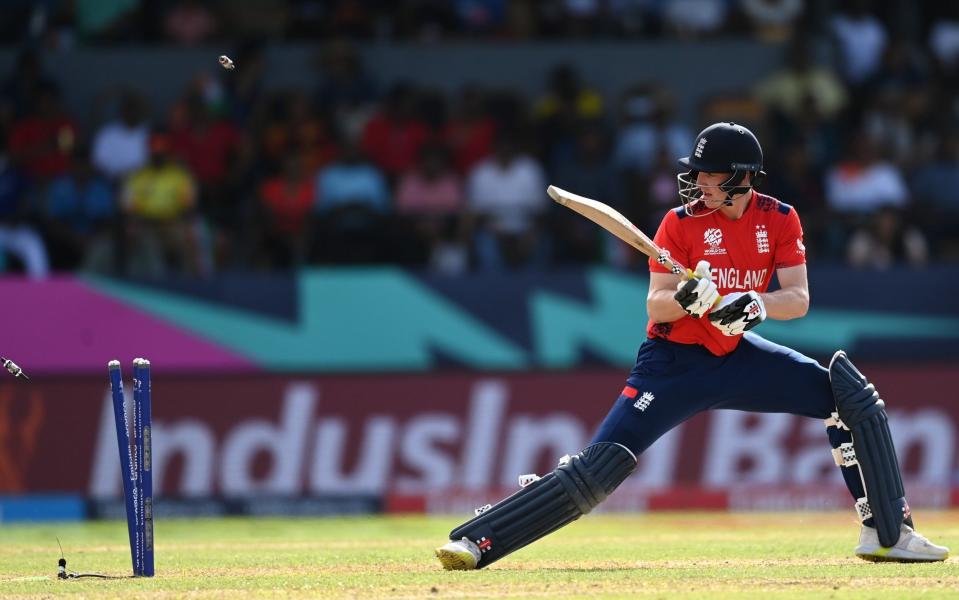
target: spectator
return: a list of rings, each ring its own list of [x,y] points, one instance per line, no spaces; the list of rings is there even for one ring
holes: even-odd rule
[[[809,110],[813,110],[820,120],[834,120],[847,103],[847,96],[842,83],[830,68],[818,65],[814,62],[811,48],[807,39],[798,37],[789,47],[784,68],[778,69],[761,81],[756,90],[756,94],[768,110],[781,118],[796,119],[803,113]]]
[[[926,264],[928,257],[928,243],[918,228],[905,224],[899,211],[895,207],[884,206],[871,216],[866,226],[858,228],[852,235],[847,248],[847,261],[852,266],[858,268],[884,269],[896,264],[907,264],[913,267],[920,267]]]
[[[316,199],[314,208],[319,218],[317,235],[318,247],[314,249],[322,262],[351,263],[380,261],[385,257],[383,219],[390,211],[390,197],[388,184],[383,172],[367,160],[358,145],[345,141],[339,159],[320,170],[316,177]]]
[[[513,0],[508,3],[504,27],[504,37],[514,40],[527,40],[536,37],[538,24],[536,16],[537,6],[539,3],[535,0]]]
[[[929,29],[928,43],[936,60],[946,64],[955,64],[959,59],[959,7],[953,3],[943,3],[936,6]]]
[[[780,42],[790,37],[794,24],[803,12],[803,0],[740,0],[740,6],[743,13],[749,20],[758,39],[765,42]]]
[[[767,155],[773,158],[782,152],[775,151],[777,146],[787,147],[802,145],[814,169],[823,171],[835,164],[842,156],[844,142],[848,134],[843,128],[846,122],[843,112],[833,119],[824,118],[817,108],[817,104],[811,99],[801,102],[798,112],[789,116],[774,111],[766,115],[765,126],[770,128],[774,135],[768,135],[770,142]]]
[[[328,116],[317,114],[305,93],[300,90],[296,90],[290,100],[290,129],[293,134],[294,145],[299,148],[305,161],[304,168],[309,172],[314,172],[327,165],[335,159],[339,151],[339,145],[334,125]]]
[[[287,156],[282,173],[265,179],[259,187],[259,198],[263,220],[262,225],[267,253],[271,258],[270,265],[287,268],[301,265],[307,258],[309,222],[316,196],[314,179],[305,168],[305,161],[302,153],[292,152]]]
[[[289,24],[292,2],[277,2],[273,0],[244,0],[240,1],[216,2],[224,11],[224,17],[228,20],[224,28],[229,30],[230,37],[234,39],[262,39],[281,40],[285,30]]]
[[[663,0],[661,11],[662,19],[667,29],[677,36],[684,39],[705,37],[717,33],[724,27],[727,15],[728,5],[724,0]]]
[[[76,33],[76,21],[73,3],[47,3],[43,9],[39,8],[40,3],[26,3],[39,6],[31,19],[31,34],[35,36],[43,47],[53,52],[60,53],[73,51],[77,46]],[[41,10],[48,11],[44,18],[39,18],[37,13]]]
[[[882,151],[883,157],[907,169],[914,158],[915,133],[905,109],[906,101],[904,95],[891,89],[886,89],[873,92],[863,106],[863,128],[867,134]]]
[[[858,132],[852,139],[847,157],[830,169],[826,176],[826,198],[829,208],[840,214],[865,214],[872,213],[882,206],[904,207],[908,199],[908,191],[901,172],[896,166],[880,159],[875,141],[864,132]]]
[[[935,19],[930,28],[928,40],[928,44],[934,58],[941,79],[946,87],[955,90],[959,81],[959,7],[953,3],[940,3],[937,7],[941,13]]]
[[[340,158],[321,170],[317,176],[317,192],[316,207],[319,212],[331,211],[347,205],[356,204],[362,205],[377,213],[386,213],[389,209],[389,189],[381,171],[364,157],[360,148],[353,144],[345,144]]]
[[[45,237],[48,242],[51,261],[54,270],[74,270],[84,264],[89,253],[98,245],[111,246],[110,226],[116,215],[116,198],[110,183],[95,170],[85,149],[77,149],[72,172],[55,178],[46,189],[41,215]]]
[[[623,96],[621,109],[622,121],[614,151],[613,162],[618,169],[627,170],[635,170],[641,173],[647,173],[655,162],[657,153],[663,148],[674,157],[685,156],[692,145],[695,136],[689,129],[674,118],[673,107],[675,103],[670,92],[661,84],[644,84],[631,87]]]
[[[141,275],[159,276],[171,271],[194,273],[208,273],[212,268],[204,244],[201,222],[196,218],[197,186],[190,172],[178,163],[173,152],[173,141],[168,134],[152,134],[150,142],[150,160],[147,165],[131,174],[123,186],[123,209],[129,217],[128,243],[134,263],[131,270]]]
[[[15,122],[10,137],[10,154],[14,161],[23,168],[23,172],[35,182],[44,182],[52,178],[68,173],[71,166],[71,159],[78,134],[77,128],[72,118],[63,110],[59,91],[53,85],[43,85],[38,88],[37,103],[33,113]]]
[[[245,163],[241,146],[242,141],[241,132],[229,122],[216,117],[199,92],[194,90],[186,98],[182,120],[176,121],[170,137],[173,152],[184,161],[199,185],[201,210],[220,225],[231,223],[236,213],[235,203],[228,193],[235,174],[241,171]]]
[[[828,169],[825,179],[825,194],[827,205],[833,215],[826,227],[823,249],[826,256],[841,257],[847,244],[847,238],[851,229],[862,227],[881,206],[904,207],[908,200],[908,192],[903,176],[898,167],[881,159],[874,141],[863,131],[854,134],[846,157]]]
[[[943,135],[932,159],[914,172],[911,183],[912,194],[916,204],[916,215],[921,217],[920,225],[929,235],[937,256],[951,260],[959,260],[959,203],[956,198],[956,190],[959,190],[959,134],[952,132]]]
[[[578,73],[574,67],[568,64],[560,64],[550,71],[547,91],[536,103],[533,114],[537,129],[537,138],[541,145],[541,155],[550,170],[556,164],[571,157],[575,153],[577,131],[584,122],[593,122],[602,120],[604,113],[604,106],[602,98],[598,92],[582,83]]]
[[[268,68],[267,59],[262,44],[252,41],[248,41],[241,44],[235,54],[230,55],[240,68],[229,71],[224,82],[224,90],[231,120],[238,127],[244,127],[253,119],[255,109],[263,97],[265,85],[264,76]]]
[[[583,126],[578,133],[575,155],[559,163],[552,172],[551,181],[558,186],[584,196],[597,199],[616,207],[622,207],[622,190],[610,161],[609,143],[605,131],[596,124]],[[599,231],[594,224],[575,213],[556,204],[550,204],[550,213],[551,230],[557,243],[553,253],[554,259],[561,263],[587,263],[595,261],[601,254],[601,249]],[[673,193],[675,197],[675,182]]]
[[[468,34],[484,33],[488,35],[498,33],[501,29],[505,19],[507,7],[507,0],[454,0],[456,11],[463,31]]]
[[[457,26],[454,2],[446,0],[408,0],[399,3],[395,12],[394,25],[396,35],[404,39],[412,39],[422,42],[434,42],[446,37],[455,30]]]
[[[443,136],[448,145],[452,148],[456,170],[461,174],[465,174],[477,163],[489,155],[497,126],[486,110],[484,90],[475,85],[467,85],[462,88],[451,119],[447,123]]]
[[[609,0],[607,4],[607,12],[610,22],[609,24],[619,36],[629,38],[645,37],[650,38],[660,34],[661,26],[659,8],[659,2],[651,2],[647,0]]]
[[[838,157],[837,149],[842,134],[840,130],[841,116],[849,101],[843,84],[830,68],[813,63],[812,48],[800,37],[792,44],[787,52],[787,67],[774,72],[757,86],[756,96],[762,102],[767,124],[774,135],[768,136],[772,142],[785,146],[803,146],[814,166],[818,168],[834,162]]]
[[[636,215],[636,222],[645,223],[648,231],[656,231],[666,211],[674,208],[678,205],[677,190],[677,172],[676,157],[668,151],[665,147],[661,147],[658,153],[656,162],[647,180],[647,187],[643,195],[646,199],[643,212]],[[624,210],[628,215],[629,209],[624,206]]]
[[[407,214],[431,214],[450,215],[461,211],[463,207],[463,197],[462,186],[459,176],[451,169],[449,148],[439,143],[429,143],[421,149],[417,167],[403,172],[397,187],[396,211]]]
[[[10,159],[8,153],[0,145],[0,272],[11,269],[9,258],[16,258],[26,275],[32,279],[44,279],[49,273],[49,260],[46,247],[42,238],[29,221],[28,200],[26,193],[26,183],[23,175]]]
[[[365,126],[362,136],[362,149],[371,160],[390,177],[395,177],[412,166],[422,146],[429,136],[429,130],[426,124],[416,113],[416,92],[412,85],[405,83],[397,83],[390,91],[381,110],[375,114]]]
[[[24,49],[17,55],[16,63],[12,72],[0,85],[0,115],[4,120],[0,125],[11,122],[15,119],[27,116],[36,103],[38,90],[54,88],[55,84],[40,64],[40,58],[34,49]],[[0,133],[8,130],[4,126]]]
[[[917,137],[916,124],[921,120],[923,115],[934,103],[930,87],[930,67],[920,51],[908,39],[896,38],[885,50],[881,68],[867,84],[868,94],[864,100],[865,109],[863,113],[866,128],[882,147],[888,149],[888,157],[904,167],[909,167],[920,158],[916,151]]]
[[[680,201],[677,195],[677,172],[679,168],[676,163],[676,157],[663,146],[657,154],[656,162],[647,177],[642,178],[639,182],[641,186],[638,194],[634,192],[623,207],[622,212],[644,228],[644,231],[650,230],[655,231],[661,222],[665,212],[677,206]]]
[[[832,17],[830,25],[838,46],[842,71],[845,81],[858,88],[877,72],[880,66],[883,53],[887,44],[888,37],[884,26],[871,10],[872,4],[870,0],[850,0],[844,3],[845,11]]]
[[[360,57],[355,47],[345,40],[336,40],[329,43],[324,49],[319,61],[321,82],[316,93],[316,104],[319,112],[331,115],[349,140],[359,140],[367,123],[374,113],[377,96],[376,87],[366,72]]]
[[[142,98],[134,92],[125,92],[121,98],[119,117],[103,125],[95,135],[93,143],[93,163],[102,172],[112,179],[121,179],[131,172],[143,166],[148,160],[149,125],[146,119]]]
[[[260,158],[266,168],[276,170],[281,169],[287,155],[292,152],[300,153],[304,161],[303,167],[306,172],[315,172],[336,158],[338,147],[330,120],[316,114],[305,93],[300,90],[294,90],[289,93],[279,94],[272,99],[268,119],[260,134]]]
[[[368,39],[373,36],[377,19],[374,11],[376,2],[372,3],[364,0],[335,0],[327,3],[326,18],[329,32],[354,38]]]
[[[913,90],[926,86],[930,80],[931,71],[929,63],[919,47],[914,44],[910,39],[902,36],[896,36],[885,48],[881,55],[881,62],[871,78],[866,83],[872,91],[890,91],[901,94],[906,94]]]
[[[164,20],[164,28],[167,38],[179,45],[197,45],[211,38],[218,31],[218,20],[215,14],[206,6],[197,0],[179,0],[168,11]]]
[[[417,167],[404,173],[401,177],[397,189],[395,209],[398,215],[405,218],[407,227],[412,233],[430,266],[437,271],[452,274],[464,272],[468,266],[468,250],[461,236],[462,224],[459,218],[465,207],[465,201],[462,183],[459,176],[452,168],[449,149],[444,145],[434,143],[423,146]]]
[[[796,139],[782,146],[774,155],[769,157],[768,175],[761,186],[761,191],[789,204],[794,204],[801,207],[802,211],[804,237],[814,242],[805,244],[807,260],[816,259],[818,255],[828,244],[822,239],[826,232],[825,225],[831,218],[826,209],[823,186],[823,175],[816,162],[812,143],[807,139]]]
[[[564,35],[568,37],[584,37],[596,35],[605,29],[604,19],[606,7],[600,0],[561,0],[554,9],[562,11]]]
[[[417,91],[416,113],[427,127],[430,139],[441,137],[446,128],[450,117],[449,102],[447,96],[443,91],[429,87],[420,87]]]
[[[519,141],[512,132],[500,131],[495,142],[493,155],[478,164],[469,175],[467,185],[467,200],[470,210],[478,220],[474,241],[480,268],[491,270],[507,267],[532,266],[542,262],[545,241],[542,235],[540,222],[547,209],[546,185],[542,167],[533,157],[521,151]]]

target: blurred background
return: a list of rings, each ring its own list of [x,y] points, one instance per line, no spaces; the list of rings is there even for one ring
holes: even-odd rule
[[[887,400],[914,506],[959,504],[959,301],[959,4],[894,0],[242,0],[6,0],[0,22],[0,353],[18,362],[34,380],[0,379],[0,520],[120,516],[120,475],[106,373],[107,360],[146,356],[154,365],[154,460],[158,515],[467,511],[515,488],[517,474],[549,471],[561,455],[580,451],[618,393],[645,333],[646,258],[544,195],[549,183],[610,203],[651,235],[677,199],[675,176],[699,129],[726,119],[749,126],[763,143],[768,178],[761,190],[797,207],[804,227],[813,306],[802,321],[764,323],[759,333],[822,360],[847,348]],[[642,457],[639,469],[606,508],[851,508],[820,423],[787,415],[701,414],[662,439]],[[221,53],[233,58],[234,71],[218,66]]]

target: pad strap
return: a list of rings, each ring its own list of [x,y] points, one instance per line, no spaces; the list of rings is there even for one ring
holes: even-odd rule
[[[850,467],[858,465],[855,453],[854,446],[852,442],[842,444],[837,448],[832,449],[833,458],[837,466],[842,467]]]
[[[873,517],[873,514],[868,501],[867,498],[863,497],[858,499],[855,504],[855,508],[858,515],[861,521],[865,521]]]
[[[839,417],[838,412],[832,412],[830,417],[824,420],[825,425],[827,428],[831,427],[835,427],[842,430],[849,431],[849,429],[842,421]]]
[[[825,420],[827,432],[832,448],[832,453],[834,461],[840,468],[844,481],[854,500],[857,514],[864,525],[875,528],[875,524],[872,518],[872,513],[868,506],[865,489],[855,452],[851,433],[838,417],[838,413],[833,413],[831,417]],[[865,505],[865,511],[861,507]]]

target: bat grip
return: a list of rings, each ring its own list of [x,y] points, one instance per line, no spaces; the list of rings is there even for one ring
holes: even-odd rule
[[[685,274],[681,276],[684,281],[689,281],[687,280],[698,278],[692,269],[686,268],[685,270]],[[718,295],[716,299],[713,304],[713,307],[717,306],[721,301],[723,299],[723,295]]]

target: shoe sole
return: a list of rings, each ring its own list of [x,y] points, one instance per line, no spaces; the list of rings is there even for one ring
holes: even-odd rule
[[[435,554],[445,570],[471,570],[475,569],[475,558],[468,552],[458,552],[449,550],[442,548],[436,548]]]
[[[932,562],[941,562],[946,560],[949,555],[947,554],[941,557],[927,557],[919,555],[904,555],[885,549],[887,553],[882,554],[874,553],[861,553],[857,552],[856,556],[863,560],[871,562],[925,563]]]

